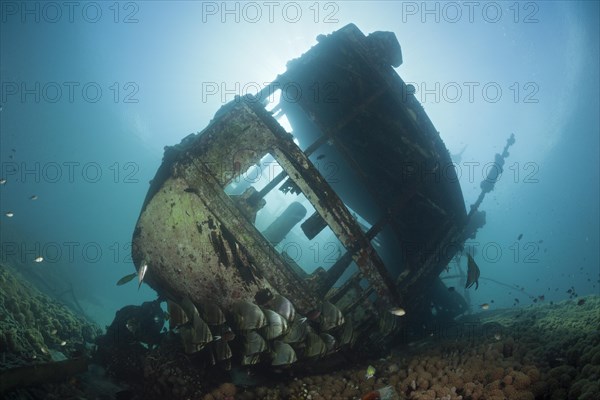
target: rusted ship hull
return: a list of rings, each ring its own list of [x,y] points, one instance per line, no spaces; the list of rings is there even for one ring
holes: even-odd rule
[[[279,87],[296,87],[303,95],[291,99],[282,97],[278,104],[267,111],[263,97],[274,85],[252,97],[239,98],[222,107],[206,129],[167,149],[162,164],[153,180],[133,236],[133,258],[137,267],[147,264],[146,282],[169,300],[182,306],[192,326],[187,337],[195,344],[187,349],[191,352],[210,347],[215,359],[230,367],[232,359],[243,364],[266,362],[279,365],[320,358],[355,345],[367,350],[383,345],[402,329],[402,320],[388,311],[402,306],[409,314],[425,302],[424,293],[459,249],[467,218],[462,195],[448,151],[425,112],[392,67],[402,63],[400,47],[392,33],[377,32],[366,37],[352,24],[324,38],[304,56],[289,63],[287,71],[276,79]],[[330,267],[308,270],[281,249],[287,233],[301,226],[305,239],[295,245],[309,247],[329,232],[341,249]],[[272,205],[266,199],[270,192],[278,189],[291,198],[297,196],[311,213],[307,220],[301,215],[271,226],[270,231],[256,227],[256,214]],[[270,156],[281,170],[260,187],[242,179],[247,171],[264,162]],[[325,159],[336,169],[335,180],[320,161]],[[240,194],[226,193],[233,183],[246,189]],[[293,131],[288,133],[278,121],[284,115]]]

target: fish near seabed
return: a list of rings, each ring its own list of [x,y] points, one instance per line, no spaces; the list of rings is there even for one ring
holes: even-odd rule
[[[372,365],[368,365],[367,370],[365,375],[365,379],[370,379],[374,377],[376,370]]]
[[[469,288],[474,284],[476,285],[475,289],[478,289],[478,280],[480,276],[480,272],[479,268],[470,254],[467,254],[468,258],[468,264],[467,281],[465,287],[465,288]]]

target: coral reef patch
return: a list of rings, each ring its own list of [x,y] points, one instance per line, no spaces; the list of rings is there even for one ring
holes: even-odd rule
[[[30,375],[40,373],[43,368],[33,369],[24,368],[33,365],[46,365],[55,361],[58,368],[69,363],[63,361],[75,357],[81,357],[101,332],[99,327],[78,315],[59,302],[38,290],[20,276],[18,272],[6,266],[0,264],[0,388],[12,387],[14,382],[7,382],[7,376],[15,377],[18,371],[28,375],[28,381],[35,381],[36,377]]]
[[[495,400],[506,399],[523,400],[546,399],[600,399],[600,296],[590,296],[582,305],[572,300],[552,305],[540,305],[519,309],[474,315],[457,322],[456,326],[434,330],[429,338],[395,348],[387,359],[370,361],[376,369],[375,379],[365,379],[367,365],[322,375],[295,377],[286,382],[256,387],[239,392],[235,398],[239,400],[270,399],[344,400],[349,399],[361,399],[364,394],[391,385],[398,399],[433,400],[475,400],[480,399]]]

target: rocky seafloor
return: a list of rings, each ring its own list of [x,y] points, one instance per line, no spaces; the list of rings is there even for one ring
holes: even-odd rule
[[[27,364],[31,361],[51,361],[54,351],[66,354],[81,350],[85,342],[92,343],[101,331],[99,327],[72,311],[56,300],[41,292],[35,288],[10,268],[0,265],[0,370],[21,365]]]
[[[22,398],[22,394],[4,394],[18,381],[22,383],[35,382],[42,376],[50,378],[66,376],[75,369],[85,367],[85,363],[78,363],[70,360],[82,359],[90,345],[101,332],[100,328],[74,312],[60,302],[41,292],[28,282],[17,271],[0,264],[0,396],[7,395],[2,398]]]
[[[392,387],[394,395],[390,398],[427,400],[482,399],[496,400],[505,399],[526,400],[541,399],[564,400],[585,400],[600,399],[600,296],[592,296],[575,301],[571,300],[551,305],[538,305],[525,308],[481,313],[464,319],[453,326],[432,331],[430,338],[392,350],[389,357],[371,362],[377,371],[372,379],[365,378],[367,364],[323,375],[310,376],[236,392],[235,399],[294,399],[329,400],[358,399],[379,388]],[[217,393],[203,397],[207,400],[226,398]]]
[[[523,308],[489,311],[466,317],[449,326],[433,327],[424,339],[404,343],[392,349],[387,357],[356,363],[320,375],[293,369],[271,374],[258,385],[248,386],[257,380],[249,369],[232,375],[223,372],[209,376],[202,370],[208,368],[192,357],[183,356],[178,340],[167,339],[159,346],[132,345],[126,350],[109,353],[107,364],[103,368],[91,363],[86,373],[73,375],[59,382],[41,382],[31,386],[8,390],[0,394],[5,399],[143,399],[238,400],[297,399],[323,400],[362,399],[464,399],[522,399],[583,400],[600,399],[600,295],[552,304],[539,304]],[[22,282],[5,268],[0,268],[0,351],[2,355],[0,366],[0,383],[8,387],[9,372],[17,365],[39,363],[51,360],[57,351],[67,354],[84,345],[97,331],[96,327]],[[376,370],[371,378],[365,377],[369,364]]]

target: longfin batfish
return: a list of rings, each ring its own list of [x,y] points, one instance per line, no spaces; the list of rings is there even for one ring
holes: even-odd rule
[[[470,254],[467,253],[468,259],[468,264],[467,281],[465,287],[465,288],[469,288],[474,284],[476,285],[475,289],[478,289],[478,280],[480,276],[480,272],[479,268]]]

